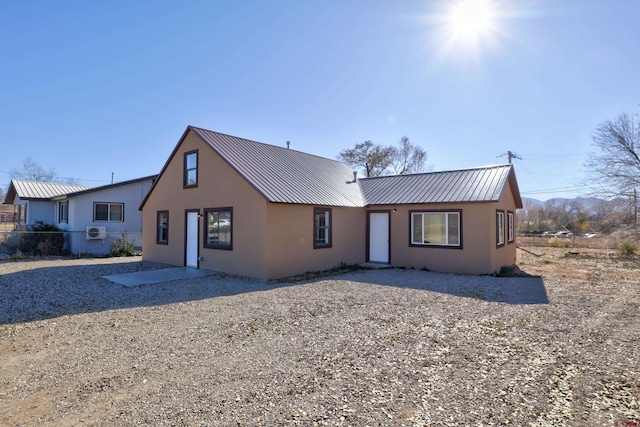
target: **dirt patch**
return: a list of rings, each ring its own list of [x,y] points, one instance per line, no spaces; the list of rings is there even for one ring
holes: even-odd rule
[[[606,282],[619,282],[640,283],[640,255],[623,255],[619,251],[608,249],[576,248],[527,247],[517,249],[517,263],[521,270],[533,275],[538,275],[544,278],[560,280],[569,280],[583,283]]]

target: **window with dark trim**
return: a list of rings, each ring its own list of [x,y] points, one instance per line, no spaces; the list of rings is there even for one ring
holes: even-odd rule
[[[193,151],[187,152],[184,155],[184,180],[183,184],[184,188],[197,187],[198,185],[198,149]]]
[[[507,242],[512,244],[515,240],[515,216],[513,211],[507,211]]]
[[[59,202],[58,209],[58,223],[68,223],[68,201],[63,201],[65,202]]]
[[[228,207],[222,208],[208,208],[204,209],[205,226],[204,229],[204,248],[232,250],[232,224],[233,208]]]
[[[327,248],[332,247],[332,208],[314,208],[314,249],[319,248]]]
[[[504,246],[505,242],[505,214],[504,210],[496,210],[496,246],[501,247],[499,246]]]
[[[95,202],[94,205],[94,213],[93,218],[94,222],[124,222],[124,203],[105,203]]]
[[[169,211],[165,210],[166,211],[157,211],[157,235],[156,244],[168,244],[169,217]]]
[[[462,248],[462,210],[428,210],[426,211],[410,211],[410,246],[443,247]]]

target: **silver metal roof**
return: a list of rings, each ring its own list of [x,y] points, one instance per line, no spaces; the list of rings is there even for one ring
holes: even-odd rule
[[[505,187],[507,180],[510,181],[517,207],[522,207],[514,171],[511,165],[501,165],[469,169],[406,175],[365,178],[359,180],[366,205],[415,204],[434,203],[469,202],[491,202],[498,201]]]
[[[5,203],[12,204],[16,196],[17,196],[24,200],[50,199],[50,198],[61,195],[84,190],[92,188],[93,187],[84,186],[33,181],[13,179],[10,184]]]
[[[282,147],[270,145],[194,127],[189,127],[198,135],[270,202],[314,205],[360,207],[365,204],[358,184],[353,182],[353,170],[347,165],[339,161],[325,158]]]

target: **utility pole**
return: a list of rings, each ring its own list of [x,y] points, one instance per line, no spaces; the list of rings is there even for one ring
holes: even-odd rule
[[[634,187],[634,199],[633,204],[634,220],[634,224],[638,224],[638,204],[637,195],[637,191]]]
[[[496,157],[503,157],[507,156],[508,158],[508,163],[511,164],[513,159],[517,159],[522,160],[522,158],[515,153],[509,150],[508,149],[507,153],[502,154],[499,156]]]

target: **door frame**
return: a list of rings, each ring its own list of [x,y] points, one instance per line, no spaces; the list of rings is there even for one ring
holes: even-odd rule
[[[184,219],[185,223],[184,246],[184,260],[183,265],[188,268],[187,261],[187,252],[189,240],[188,230],[189,231],[188,225],[188,221],[189,213],[197,213],[198,217],[196,235],[196,266],[195,268],[199,269],[200,257],[200,220],[201,216],[200,209],[185,209],[185,215]]]
[[[372,213],[386,213],[388,218],[388,257],[387,264],[391,264],[391,215],[392,209],[386,210],[367,210],[366,225],[366,262],[370,262],[370,256],[371,224],[370,217]]]

